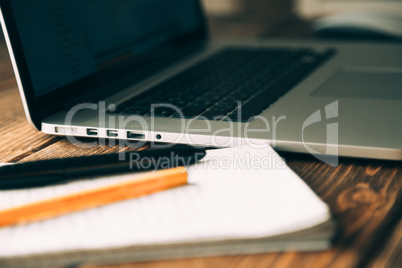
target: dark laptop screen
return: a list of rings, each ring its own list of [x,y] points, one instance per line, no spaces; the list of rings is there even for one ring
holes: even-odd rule
[[[188,0],[48,0],[14,0],[10,2],[14,15],[34,92],[37,97],[50,92],[108,68],[112,68],[118,65],[134,59],[140,55],[160,45],[192,31],[200,26],[201,21],[198,15],[197,1]]]

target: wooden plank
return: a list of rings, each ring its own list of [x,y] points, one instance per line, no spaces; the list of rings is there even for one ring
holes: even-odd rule
[[[20,160],[39,151],[49,145],[59,140],[59,137],[51,136],[47,135],[35,130],[31,125],[29,125],[25,117],[19,93],[14,78],[11,79],[0,81],[0,106],[1,110],[0,123],[0,162],[12,162]]]
[[[380,250],[382,250],[375,257],[373,261],[368,264],[367,267],[371,268],[394,267],[400,267],[402,263],[402,220],[400,220],[396,228],[392,233],[389,240]]]

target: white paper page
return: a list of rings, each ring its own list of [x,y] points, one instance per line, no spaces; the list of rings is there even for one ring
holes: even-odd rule
[[[112,248],[133,245],[166,244],[185,242],[269,236],[308,228],[328,220],[330,216],[328,208],[293,171],[289,169],[283,161],[272,148],[258,149],[244,147],[208,151],[204,161],[188,168],[189,185],[138,198],[31,224],[4,228],[0,228],[0,257],[84,249]],[[130,179],[140,174],[73,182],[63,185],[26,190],[0,191],[0,210],[3,209],[114,183]]]

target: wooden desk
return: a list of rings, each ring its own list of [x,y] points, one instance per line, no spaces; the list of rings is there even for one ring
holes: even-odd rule
[[[228,256],[152,262],[110,266],[106,267],[270,267],[397,267],[397,263],[402,264],[402,251],[401,240],[402,234],[401,207],[402,169],[401,163],[369,160],[341,159],[339,167],[334,168],[322,163],[311,156],[286,153],[281,153],[289,165],[300,177],[304,179],[319,196],[329,204],[340,226],[340,234],[333,249],[322,252],[303,253],[293,252],[238,256]],[[101,146],[90,146],[78,147],[63,138],[43,134],[32,129],[28,124],[25,117],[8,55],[3,40],[0,47],[0,162],[26,161],[71,156],[91,155],[118,151],[117,147]],[[247,37],[254,36],[309,36],[307,24],[287,15],[273,12],[272,16],[247,16],[243,17],[211,19],[212,35],[217,36]]]

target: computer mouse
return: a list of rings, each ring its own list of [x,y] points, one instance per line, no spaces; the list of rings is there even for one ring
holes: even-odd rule
[[[402,15],[388,13],[386,12],[362,11],[349,11],[323,17],[318,19],[313,22],[313,27],[316,33],[320,35],[339,37],[369,37],[373,38],[382,37],[396,39],[402,41]]]

